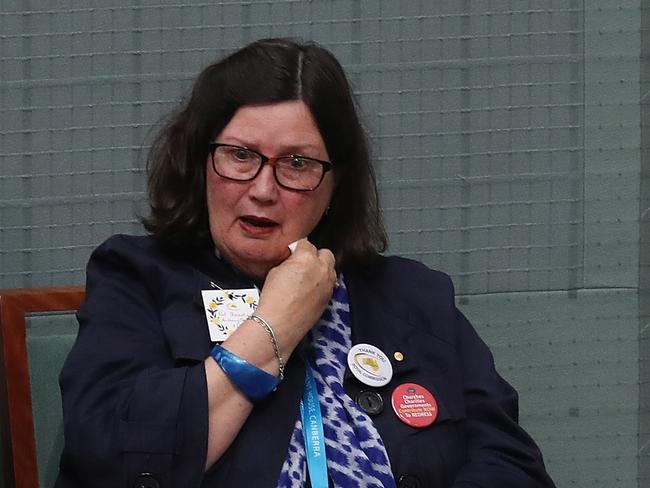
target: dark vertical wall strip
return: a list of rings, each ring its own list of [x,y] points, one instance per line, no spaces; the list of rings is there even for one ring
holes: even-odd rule
[[[583,249],[582,241],[584,220],[582,215],[584,194],[583,186],[585,167],[583,150],[571,150],[570,155],[570,165],[572,174],[570,186],[569,235],[567,251],[568,255],[568,278],[567,289],[570,298],[577,298],[577,290],[584,284],[580,280],[583,263],[582,255]],[[580,141],[580,147],[584,147],[584,61],[580,62],[576,61],[571,64],[571,76],[570,95],[571,107],[569,119],[573,140]],[[570,5],[570,44],[570,51],[578,59],[584,59],[584,39],[580,33],[584,32],[584,18],[582,14],[584,7],[584,0],[571,0]]]
[[[471,0],[462,0],[460,10],[461,14],[460,59],[461,63],[460,94],[460,156],[461,162],[459,179],[461,180],[460,237],[460,263],[459,278],[457,286],[458,293],[462,295],[470,291],[469,280],[470,266],[469,262],[470,252],[470,233],[469,229],[471,206],[470,207],[472,187],[469,178],[471,170],[470,166],[473,162],[471,156],[470,132],[471,126],[470,99],[470,51],[470,24]],[[460,299],[460,304],[467,304],[468,297],[464,296]]]
[[[638,433],[639,473],[638,475],[639,487],[650,486],[650,4],[642,1],[641,24],[640,88],[641,132],[641,159],[640,224],[639,281],[639,411]]]
[[[28,86],[22,92],[22,103],[21,120],[22,124],[21,172],[26,176],[21,179],[22,195],[26,203],[33,196],[32,185],[32,179],[26,175],[32,175],[33,167],[32,153],[33,139],[32,134],[33,126],[32,89],[28,87],[32,79],[32,64],[31,60],[32,52],[32,30],[30,10],[30,2],[24,2],[26,12],[21,19],[23,23],[23,33],[21,50],[22,58],[22,78]],[[32,252],[33,248],[32,233],[32,216],[33,208],[25,203],[22,208],[22,220],[20,224],[22,228],[22,241],[23,249],[20,256],[22,272],[17,286],[24,287],[32,287],[33,279]]]
[[[351,32],[350,41],[351,45],[350,66],[359,67],[362,65],[361,52],[361,2],[357,1],[351,3],[350,7],[351,11]],[[361,72],[358,68],[349,73],[349,77],[353,88],[358,90],[361,85]]]
[[[142,115],[142,107],[143,95],[142,84],[144,80],[142,61],[142,21],[143,11],[142,0],[134,0],[132,14],[133,37],[132,72],[135,78],[131,85],[132,89],[131,98],[133,102],[131,106],[131,122],[133,127],[131,137],[131,145],[132,165],[134,169],[129,173],[132,183],[131,191],[136,194],[142,190],[141,172],[136,169],[144,166],[144,132],[145,122]],[[140,215],[143,209],[138,199],[134,198],[131,205],[132,215]],[[140,229],[140,223],[134,222],[132,232],[137,233]]]
[[[241,32],[243,43],[244,44],[254,41],[254,35],[252,31],[251,24],[251,13],[252,5],[249,1],[241,4],[241,13],[242,25]]]

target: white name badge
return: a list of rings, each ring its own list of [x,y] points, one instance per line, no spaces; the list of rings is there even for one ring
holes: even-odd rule
[[[205,290],[201,291],[206,318],[211,339],[214,342],[221,342],[226,340],[239,326],[244,321],[256,310],[259,300],[259,292],[257,288],[249,288],[247,289],[227,289]]]

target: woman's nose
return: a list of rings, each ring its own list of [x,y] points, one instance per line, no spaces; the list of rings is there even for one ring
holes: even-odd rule
[[[260,172],[255,179],[251,181],[249,193],[254,199],[264,202],[273,202],[277,198],[279,189],[274,174],[274,168],[268,164],[264,164]]]

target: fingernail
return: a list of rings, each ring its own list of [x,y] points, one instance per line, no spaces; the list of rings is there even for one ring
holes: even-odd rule
[[[295,241],[291,243],[288,246],[289,249],[292,254],[294,253],[296,248],[299,241]]]

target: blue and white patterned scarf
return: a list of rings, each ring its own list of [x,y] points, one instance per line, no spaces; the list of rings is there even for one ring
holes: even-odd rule
[[[308,359],[318,390],[323,419],[328,472],[335,488],[392,488],[396,486],[384,444],[370,418],[343,390],[343,379],[347,361],[347,354],[351,346],[350,312],[347,291],[341,275],[338,280],[340,284],[335,290],[329,305],[310,335],[312,342]],[[278,488],[303,488],[308,477],[305,448],[303,441],[302,423],[299,415],[294,429],[278,483]]]

